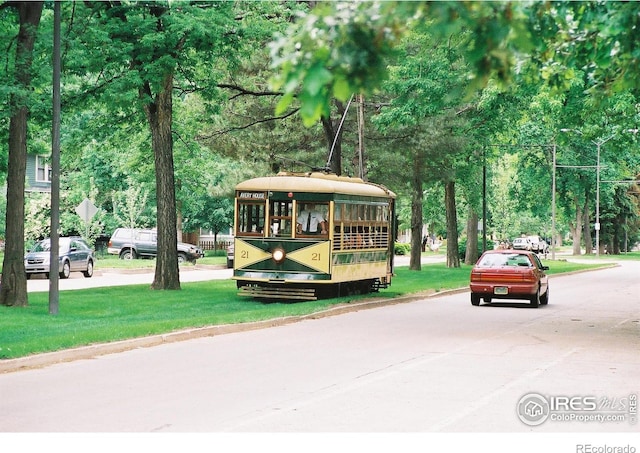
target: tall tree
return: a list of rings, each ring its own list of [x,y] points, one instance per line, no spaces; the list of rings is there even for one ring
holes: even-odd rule
[[[449,180],[445,182],[445,200],[444,200],[447,219],[447,267],[460,267],[458,248],[457,213],[455,199],[455,180]]]
[[[411,246],[410,268],[415,271],[421,269],[421,249],[423,237],[423,195],[426,183],[448,184],[456,180],[456,173],[459,166],[458,155],[464,151],[463,141],[456,132],[464,129],[465,118],[455,110],[465,111],[461,94],[465,92],[466,77],[468,71],[459,49],[467,43],[464,33],[445,39],[433,38],[427,22],[407,34],[398,48],[398,56],[389,67],[389,80],[382,85],[390,97],[375,119],[375,123],[389,135],[397,137],[393,148],[405,154],[410,166],[399,169],[410,186],[412,212],[411,217]],[[457,258],[457,234],[447,239],[455,248],[451,261],[455,266]],[[444,205],[449,209],[455,209],[455,195],[450,193],[454,198]],[[447,214],[447,221],[457,221],[457,216]],[[457,225],[449,225],[448,230],[457,231]],[[405,168],[411,172],[407,176]],[[452,190],[456,185],[449,185]]]
[[[234,63],[234,53],[239,37],[238,27],[233,4],[228,2],[204,3],[200,4],[159,2],[125,4],[113,1],[88,3],[88,16],[95,24],[95,30],[77,27],[77,39],[85,42],[83,63],[89,62],[89,67],[75,67],[80,78],[84,80],[83,92],[102,94],[105,100],[125,111],[130,109],[133,92],[137,97],[135,104],[143,111],[149,128],[155,167],[158,240],[158,250],[153,289],[180,289],[177,255],[177,234],[178,222],[173,147],[173,99],[177,81],[182,92],[199,91],[205,95],[215,96],[216,78]],[[206,66],[211,62],[219,62],[215,67]]]
[[[29,116],[30,92],[32,78],[31,71],[34,46],[43,8],[43,2],[8,2],[1,4],[0,8],[13,8],[17,13],[19,21],[19,31],[15,41],[14,89],[10,97],[10,105],[11,115],[9,129],[8,173],[7,182],[6,239],[0,295],[0,304],[11,306],[26,306],[28,302],[24,256],[24,199],[27,147],[27,121]]]

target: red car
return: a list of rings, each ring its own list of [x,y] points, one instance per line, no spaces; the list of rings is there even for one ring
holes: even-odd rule
[[[522,299],[529,300],[531,307],[537,308],[540,304],[544,305],[548,304],[549,293],[548,277],[545,272],[550,268],[544,266],[536,254],[525,250],[491,250],[484,253],[472,269],[470,277],[471,303],[475,306],[480,304],[481,298],[488,304],[494,299]]]

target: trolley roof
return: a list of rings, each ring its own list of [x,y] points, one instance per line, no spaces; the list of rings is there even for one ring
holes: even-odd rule
[[[274,176],[260,177],[244,181],[236,185],[236,190],[290,192],[336,193],[363,196],[376,197],[395,198],[396,194],[383,186],[368,182],[358,178],[339,176],[332,173],[315,172],[303,173],[295,173],[281,172]]]

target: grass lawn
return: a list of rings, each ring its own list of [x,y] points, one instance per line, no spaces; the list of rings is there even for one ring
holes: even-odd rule
[[[109,268],[124,269],[155,268],[156,259],[150,259],[122,260],[116,255],[100,254],[102,255],[97,256],[95,268],[98,270]],[[198,259],[196,264],[211,265],[226,265],[226,252],[220,250],[215,252],[207,251],[205,257]],[[184,263],[183,266],[192,266],[192,263]]]
[[[314,313],[332,306],[373,298],[390,298],[427,291],[435,292],[468,286],[470,265],[450,270],[443,264],[424,265],[421,271],[411,271],[406,267],[398,267],[391,287],[376,294],[306,302],[266,303],[238,296],[234,280],[182,283],[181,291],[153,291],[146,285],[139,285],[99,288],[59,292],[59,315],[48,314],[48,292],[29,293],[29,307],[0,307],[0,359],[17,358],[33,354],[98,343],[108,342],[164,333],[187,328],[248,322]],[[561,261],[550,261],[550,274],[599,267],[600,263],[582,264]],[[139,263],[154,260],[135,260]]]
[[[612,255],[602,254],[598,257],[593,253],[589,255],[584,254],[579,256],[572,256],[571,258],[583,260],[593,260],[593,262],[598,262],[598,260],[605,261],[609,261],[613,260],[618,261],[636,261],[640,260],[640,251],[633,251],[629,252],[623,253],[616,255]]]

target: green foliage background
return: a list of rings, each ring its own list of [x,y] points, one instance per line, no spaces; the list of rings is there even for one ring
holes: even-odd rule
[[[640,171],[637,135],[627,132],[638,128],[638,58],[632,50],[637,37],[638,4],[615,2],[366,2],[326,3],[313,10],[299,2],[210,2],[202,8],[182,3],[157,2],[175,9],[169,23],[175,39],[188,33],[194,45],[179,65],[174,92],[174,149],[178,208],[185,231],[209,230],[222,233],[231,223],[230,199],[237,181],[282,170],[304,170],[326,164],[329,146],[319,119],[326,118],[336,127],[341,111],[336,100],[346,102],[353,93],[365,92],[365,154],[368,179],[386,184],[398,194],[400,231],[412,228],[410,173],[422,188],[422,220],[429,232],[441,237],[445,231],[442,180],[454,177],[458,183],[457,206],[460,226],[470,211],[481,212],[483,165],[488,177],[487,203],[489,231],[501,240],[525,233],[551,236],[552,145],[556,146],[558,162],[564,165],[594,165],[597,141],[616,135],[600,149],[603,181],[633,180]],[[167,60],[155,60],[151,51],[165,35],[154,32],[141,4],[122,4],[132,17],[128,23],[107,20],[109,6],[64,2],[63,9],[63,89],[61,234],[85,234],[85,227],[73,210],[87,196],[100,208],[89,236],[108,235],[121,223],[114,214],[114,201],[135,186],[150,194],[135,222],[140,226],[153,226],[155,215],[155,178],[149,134],[141,115],[139,94],[132,89],[142,75],[128,70],[131,56],[124,39],[114,46],[107,33],[131,34],[136,26],[150,28],[139,58],[149,63],[145,70],[160,73]],[[52,8],[46,4],[37,41],[28,142],[30,154],[48,154],[50,149]],[[579,217],[588,214],[587,224],[593,224],[596,186],[593,171],[561,167],[557,172],[558,237],[587,242],[576,230]],[[604,183],[600,189],[602,242],[620,245],[622,235],[632,244],[638,240],[638,200],[629,184]],[[6,176],[9,100],[17,20],[10,7],[0,9],[0,45],[9,51],[0,68],[0,176]],[[344,174],[357,174],[358,145],[356,108],[346,113],[342,134]],[[48,204],[40,195],[27,196],[26,236],[31,241],[47,234]],[[577,130],[581,133],[561,133],[562,129]],[[6,216],[3,199],[0,214]]]

